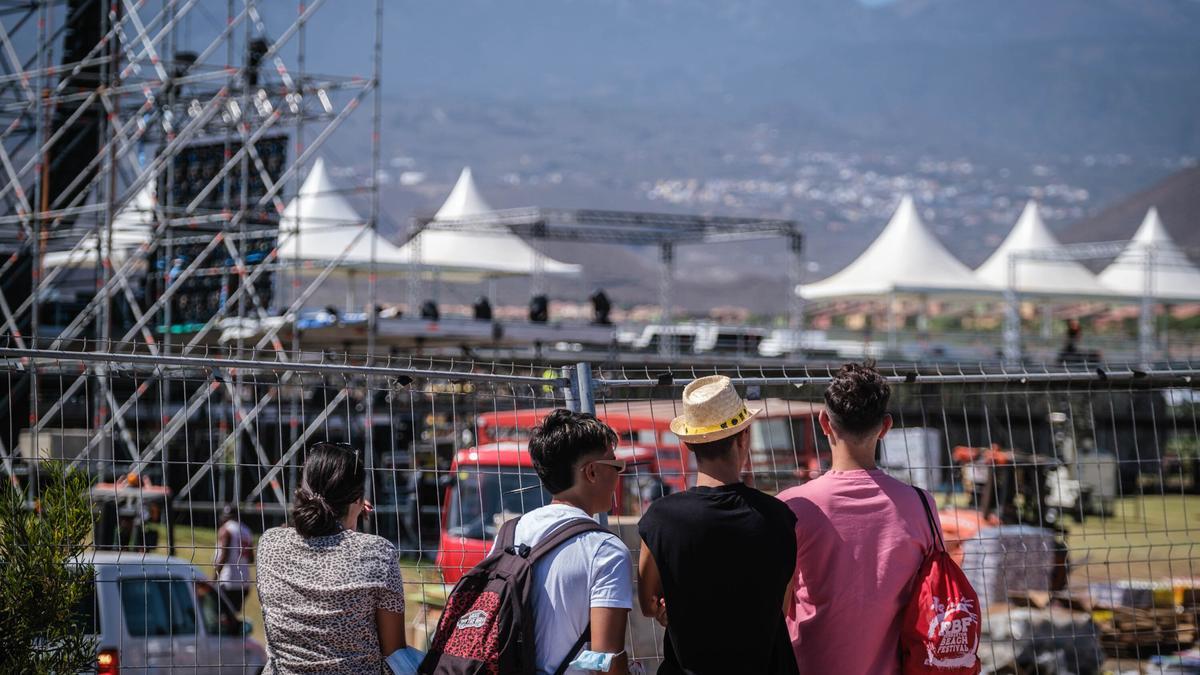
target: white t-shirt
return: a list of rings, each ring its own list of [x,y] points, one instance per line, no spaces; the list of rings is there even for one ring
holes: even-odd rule
[[[573,538],[539,560],[534,566],[531,593],[535,617],[536,668],[539,675],[552,675],[588,625],[591,607],[633,609],[633,569],[629,550],[616,535],[606,532],[589,532]],[[535,545],[567,521],[590,516],[579,508],[564,504],[551,504],[533,510],[521,517],[515,532],[515,544]],[[567,669],[568,675],[587,675],[590,671]]]
[[[224,584],[250,586],[250,555],[253,548],[253,534],[249,527],[240,522],[231,520],[225,523],[219,531],[228,532],[228,550],[224,564],[219,572],[219,581]],[[217,556],[221,553],[218,545]]]

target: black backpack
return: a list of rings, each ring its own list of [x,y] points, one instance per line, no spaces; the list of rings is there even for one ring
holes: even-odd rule
[[[534,562],[575,536],[592,531],[607,531],[592,519],[580,518],[561,526],[532,548],[526,545],[514,546],[515,529],[519,519],[509,520],[502,526],[495,551],[462,577],[451,593],[429,649],[417,671],[422,675],[472,675],[476,674],[535,675],[534,621],[531,598],[531,579]],[[590,623],[554,674],[561,675],[590,635]]]

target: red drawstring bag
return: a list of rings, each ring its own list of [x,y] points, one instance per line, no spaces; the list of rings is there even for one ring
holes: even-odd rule
[[[925,510],[935,545],[918,572],[913,594],[906,609],[900,637],[902,674],[907,675],[977,675],[982,668],[977,655],[981,632],[978,597],[962,570],[946,551],[945,545],[923,492],[915,488]]]

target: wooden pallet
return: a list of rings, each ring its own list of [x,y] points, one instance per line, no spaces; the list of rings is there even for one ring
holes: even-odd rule
[[[1172,648],[1193,643],[1197,637],[1195,612],[1191,611],[1184,612],[1171,608],[1144,609],[1126,608],[1094,609],[1091,616],[1099,631],[1100,644],[1107,650],[1119,652],[1158,647]]]

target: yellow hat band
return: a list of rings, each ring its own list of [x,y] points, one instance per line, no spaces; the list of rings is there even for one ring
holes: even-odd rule
[[[728,429],[739,424],[747,419],[749,412],[744,404],[737,415],[730,419],[710,426],[696,427],[684,424],[684,434],[689,436],[706,434]]]

